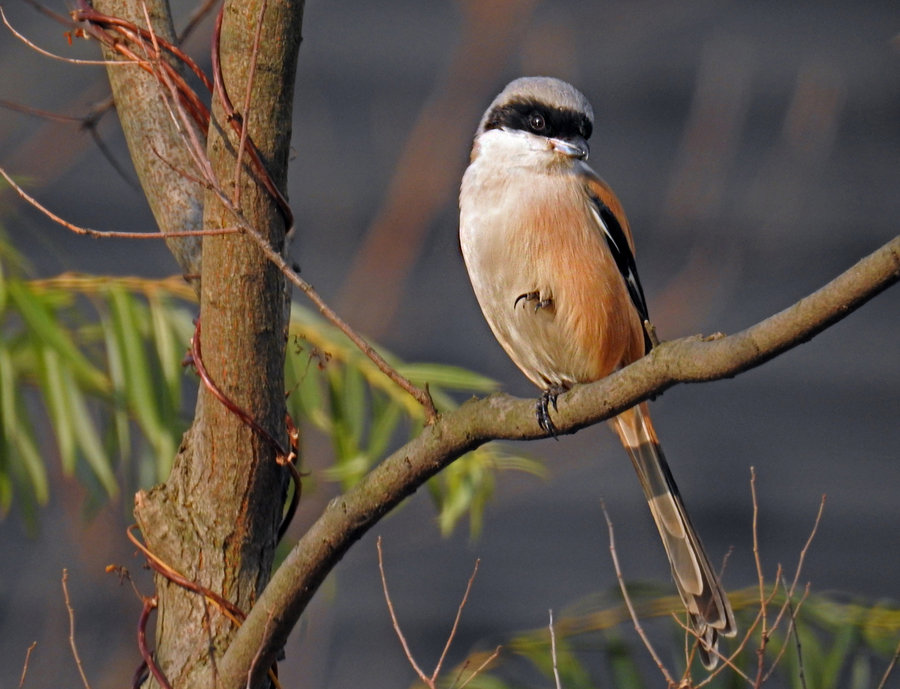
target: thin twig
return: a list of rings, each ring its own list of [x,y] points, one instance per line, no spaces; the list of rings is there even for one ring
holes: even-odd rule
[[[51,59],[77,65],[84,65],[105,66],[109,64],[121,64],[123,65],[132,64],[132,61],[123,61],[109,62],[105,60],[83,59],[71,58],[55,54],[40,47],[14,28],[7,18],[1,6],[0,7],[0,17],[5,25],[13,35],[34,51],[42,55]]]
[[[170,232],[164,234],[160,232],[137,232],[105,231],[82,227],[65,220],[48,209],[31,196],[19,185],[13,179],[4,168],[0,167],[0,174],[20,197],[54,222],[77,234],[98,238],[141,239],[163,239],[180,237],[233,234],[241,232],[241,228],[232,227],[217,229],[206,229]]]
[[[239,626],[246,616],[240,608],[217,593],[206,588],[186,578],[147,548],[135,535],[133,531],[138,527],[133,523],[126,530],[126,534],[130,541],[143,553],[154,570],[167,579],[180,586],[203,596],[215,603],[221,610],[235,625]]]
[[[427,425],[436,421],[438,415],[427,386],[423,389],[416,386],[393,367],[359,334],[330,307],[311,285],[292,269],[284,258],[232,204],[227,195],[218,186],[211,189],[219,200],[232,214],[238,224],[257,245],[266,257],[283,273],[290,282],[301,290],[315,305],[321,314],[336,327],[375,364],[378,369],[402,389],[412,396],[424,408]]]
[[[695,685],[689,685],[695,689],[699,689],[710,684],[721,673],[727,668],[733,671],[745,680],[748,684],[753,685],[753,681],[736,663],[737,658],[751,637],[752,631],[748,630],[737,649],[734,650],[730,655],[726,657],[717,649],[712,649],[716,656],[722,663],[714,669],[701,681]],[[673,619],[684,630],[686,639],[692,636],[698,639],[697,631],[682,621],[677,615],[673,615]],[[685,680],[690,667],[690,663],[688,663],[685,672]]]
[[[601,508],[608,527],[609,541],[609,548],[617,579],[624,601],[632,620],[635,629],[669,686],[676,685],[669,672],[658,656],[642,627],[627,591],[623,575],[616,552],[615,545],[613,525],[603,502],[601,500]]]
[[[138,625],[138,646],[145,665],[160,686],[164,689],[172,689],[166,677],[155,661],[152,653],[149,649],[146,642],[146,626],[151,612],[157,607],[158,601],[157,596],[144,598],[144,602]]]
[[[241,194],[240,173],[242,166],[243,156],[247,146],[251,108],[252,91],[256,73],[264,15],[267,8],[267,0],[262,0],[256,22],[256,29],[251,53],[249,57],[249,74],[248,74],[243,107],[240,113],[240,136],[236,159],[234,177],[234,206],[241,208]]]
[[[26,656],[24,662],[18,686],[18,689],[22,689],[25,681],[28,670],[31,655],[33,651],[37,644],[37,641],[34,641],[28,648],[26,652]]]
[[[242,124],[240,114],[236,112],[226,88],[221,68],[220,55],[220,40],[225,7],[224,2],[217,15],[213,33],[213,47],[211,53],[211,58],[214,88],[213,93],[217,95],[228,122],[236,133],[240,136]],[[255,169],[259,174],[262,185],[270,195],[284,219],[287,233],[293,229],[294,221],[293,213],[287,200],[270,175],[252,138],[248,138],[246,149]]]
[[[551,652],[552,666],[556,689],[562,689],[558,666],[558,661],[556,641],[554,626],[553,612],[551,608],[549,611],[549,631],[551,643]]]
[[[458,689],[463,689],[471,682],[492,662],[498,657],[502,647],[498,645],[491,654],[487,657],[485,661],[480,664],[464,682],[460,685]]]
[[[74,610],[71,604],[67,585],[68,569],[63,569],[61,582],[64,595],[65,604],[68,612],[69,624],[69,642],[73,656],[83,684],[85,689],[91,689],[90,685],[85,674],[83,667],[77,648],[75,637],[75,615]]]
[[[187,23],[178,38],[178,43],[181,45],[185,43],[187,39],[200,23],[211,11],[219,0],[205,0],[205,2],[193,12],[189,18]]]
[[[800,553],[796,569],[790,588],[786,593],[789,601],[793,595],[797,585],[805,560],[807,553],[816,534],[822,518],[827,497],[823,495],[820,501],[819,507],[815,521],[810,533]],[[784,612],[783,606],[773,625],[777,625]]]
[[[246,689],[251,689],[252,678],[254,671],[260,660],[263,649],[261,646],[254,656],[247,674],[247,678]],[[282,689],[281,685],[275,672],[274,667],[269,669],[268,675],[276,689]],[[267,617],[266,625],[269,625],[275,613],[271,611]],[[212,686],[218,686],[218,682],[214,682]]]
[[[760,602],[759,618],[760,622],[760,645],[757,651],[757,661],[756,684],[758,685],[763,674],[764,666],[764,653],[769,637],[767,614],[766,610],[767,600],[765,593],[765,583],[759,547],[758,528],[758,520],[759,510],[756,489],[756,477],[755,466],[750,466],[751,475],[750,484],[753,510],[752,515],[753,554],[757,572]],[[777,579],[775,585],[777,588]]]
[[[408,661],[413,669],[422,681],[430,687],[433,687],[433,683],[416,662],[412,654],[406,639],[403,633],[398,620],[389,594],[383,562],[382,543],[380,535],[376,542],[379,569],[383,591],[388,609],[392,622],[393,628],[400,641]]]
[[[893,656],[882,677],[876,689],[885,689],[888,680],[892,672],[900,660],[900,643],[898,643]]]
[[[436,681],[444,661],[456,634],[463,610],[466,604],[474,581],[477,575],[480,559],[476,559],[472,573],[470,576],[463,596],[458,607],[454,621],[441,655],[432,674],[432,681]]]
[[[791,596],[787,594],[785,604],[789,611],[789,623],[788,628],[785,634],[785,642],[772,662],[767,672],[762,678],[762,684],[766,683],[783,657],[788,647],[788,638],[793,635],[797,652],[800,681],[803,689],[807,688],[804,670],[801,640],[799,636],[797,621],[797,616],[800,607],[809,595],[810,588],[808,583],[805,589],[804,594],[796,608],[793,604]],[[788,588],[785,581],[781,581],[783,587],[787,592]]]

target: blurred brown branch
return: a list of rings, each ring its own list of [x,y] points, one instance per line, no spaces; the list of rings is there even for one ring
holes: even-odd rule
[[[462,21],[461,37],[446,71],[428,101],[422,108],[406,140],[384,200],[368,230],[346,278],[338,310],[362,332],[377,337],[388,330],[401,298],[406,280],[421,252],[430,224],[438,213],[456,193],[464,159],[460,154],[465,151],[474,133],[473,126],[484,100],[495,87],[510,54],[517,46],[536,4],[535,0],[465,0],[458,3]],[[377,291],[378,300],[365,298]]]

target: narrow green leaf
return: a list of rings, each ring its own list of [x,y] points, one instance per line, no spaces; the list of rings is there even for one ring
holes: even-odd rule
[[[445,364],[431,363],[404,363],[397,366],[399,372],[417,385],[427,384],[451,389],[485,393],[495,391],[499,386],[498,382],[488,377],[464,368]]]
[[[8,301],[8,293],[6,281],[3,268],[3,261],[0,259],[0,314],[4,313],[6,309]],[[0,492],[0,499],[2,499],[2,492]],[[0,502],[0,508],[2,508],[2,502]]]
[[[830,689],[837,686],[841,676],[841,671],[846,659],[851,657],[859,641],[859,633],[858,626],[854,624],[848,624],[838,628],[833,637],[833,642],[831,648],[825,655],[821,669],[822,678],[820,686],[824,689]]]
[[[373,419],[368,438],[366,453],[373,458],[377,458],[383,455],[398,425],[402,415],[402,408],[398,405],[391,402],[382,400],[379,404],[373,405]]]
[[[0,347],[0,402],[3,430],[7,447],[15,458],[11,461],[19,461],[27,476],[37,503],[44,504],[49,496],[49,485],[43,460],[35,445],[32,428],[25,418],[20,418],[19,409],[20,402],[16,394],[16,373],[11,361],[8,350],[4,347]]]
[[[62,467],[65,475],[70,476],[74,473],[77,459],[77,447],[71,411],[67,406],[68,396],[60,392],[69,386],[74,386],[75,382],[71,374],[63,365],[57,351],[48,347],[42,347],[40,351],[41,369],[41,389],[43,400],[55,434]]]
[[[154,342],[162,373],[165,384],[168,402],[172,409],[177,410],[180,406],[183,376],[182,362],[188,345],[187,341],[179,342],[175,329],[174,319],[175,309],[172,304],[155,296],[150,296],[148,300]]]
[[[104,392],[109,391],[110,386],[109,381],[103,373],[90,362],[78,348],[68,332],[61,327],[55,314],[48,309],[38,296],[34,294],[20,281],[14,280],[8,283],[9,294],[16,308],[37,342],[54,349],[67,361],[76,377],[93,389]]]
[[[853,659],[850,677],[849,689],[865,689],[874,686],[873,681],[871,663],[868,657],[864,654],[857,654]]]
[[[348,366],[344,369],[341,405],[344,411],[343,417],[353,446],[359,448],[366,427],[368,407],[364,380],[358,369]]]
[[[12,481],[8,471],[7,452],[2,438],[0,438],[0,516],[5,517],[8,513],[11,506],[13,492],[12,485]]]
[[[345,411],[343,390],[344,368],[332,366],[327,371],[331,418],[331,439],[336,455],[336,460],[339,465],[359,455],[358,448],[353,442],[353,435],[349,429]]]
[[[131,464],[125,460],[125,453],[131,448],[131,439],[129,417],[127,405],[126,380],[126,366],[122,349],[113,324],[110,318],[101,313],[100,321],[103,332],[106,349],[108,368],[114,392],[112,411],[113,423],[118,451],[122,465],[127,467]]]
[[[125,375],[125,390],[130,408],[148,441],[154,449],[157,458],[158,478],[164,480],[173,462],[176,444],[172,428],[167,428],[163,421],[164,413],[152,379],[153,368],[145,347],[144,332],[141,326],[145,319],[139,317],[137,300],[133,295],[117,287],[110,291],[113,329],[122,352]]]
[[[323,363],[305,348],[301,351],[289,353],[286,359],[287,365],[286,383],[290,393],[288,403],[296,422],[304,419],[326,433],[330,432],[332,421],[324,406],[322,387],[325,376],[323,368],[328,365]]]
[[[608,641],[604,648],[610,665],[610,672],[614,679],[613,686],[618,687],[627,687],[631,689],[637,689],[646,686],[641,676],[632,651],[617,632],[610,630],[607,634]]]
[[[69,396],[68,405],[72,412],[73,425],[78,443],[87,463],[104,489],[110,497],[114,497],[118,491],[118,485],[112,469],[112,463],[105,451],[81,391],[75,386],[71,386],[62,392]]]

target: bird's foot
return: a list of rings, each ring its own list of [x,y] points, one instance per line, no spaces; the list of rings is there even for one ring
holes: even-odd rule
[[[519,295],[514,302],[514,308],[517,307],[519,302],[524,300],[526,302],[533,303],[535,312],[539,311],[540,309],[553,307],[554,302],[552,297],[542,298],[540,291],[532,291]]]
[[[567,387],[563,385],[555,384],[544,390],[536,404],[536,415],[539,426],[547,433],[554,438],[557,438],[557,429],[551,418],[549,406],[552,404],[553,408],[558,411],[557,400],[558,396],[567,391]]]

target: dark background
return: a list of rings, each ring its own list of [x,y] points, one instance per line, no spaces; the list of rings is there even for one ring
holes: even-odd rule
[[[424,2],[420,0],[311,2],[307,7],[297,89],[289,195],[299,221],[293,253],[307,277],[350,321],[408,360],[430,360],[462,365],[498,378],[515,395],[535,393],[494,342],[472,296],[457,247],[455,196],[479,114],[508,79],[527,73],[567,78],[589,97],[597,115],[590,162],[621,196],[635,232],[639,267],[654,320],[662,338],[741,329],[805,296],[897,233],[900,94],[897,5],[892,2]],[[656,424],[693,517],[714,561],[734,547],[724,582],[729,590],[753,585],[749,466],[758,471],[762,554],[770,574],[778,562],[792,569],[825,492],[829,502],[804,572],[815,590],[895,601],[900,593],[900,462],[900,357],[897,291],[892,290],[804,346],[734,380],[672,389],[653,405]],[[514,448],[548,460],[549,478],[503,474],[479,539],[471,540],[464,525],[448,540],[440,538],[428,496],[421,492],[359,543],[326,582],[288,646],[281,673],[288,686],[385,688],[409,685],[413,675],[390,628],[377,571],[374,537],[382,534],[395,605],[420,662],[429,668],[440,652],[475,557],[482,563],[451,662],[476,647],[491,648],[517,630],[545,626],[548,607],[559,611],[615,583],[599,501],[602,497],[616,526],[618,552],[627,577],[668,583],[668,568],[632,470],[612,434],[600,426],[569,437]],[[16,686],[27,646],[37,640],[26,687],[71,686],[78,682],[67,644],[68,623],[59,585],[61,568],[69,568],[81,653],[94,689],[124,685],[139,660],[134,637],[140,604],[102,568],[112,562],[140,567],[123,535],[130,499],[127,495],[88,522],[81,515],[82,489],[48,460],[54,475],[53,502],[42,512],[39,534],[31,538],[15,511],[0,524],[0,687]],[[76,127],[0,110],[0,164],[25,180],[42,201],[74,222],[101,229],[152,229],[144,199],[111,170],[87,135]],[[94,241],[70,235],[7,194],[1,198],[4,228],[43,277],[66,269],[160,276],[176,271],[161,242]],[[82,114],[106,94],[102,67],[65,65],[35,54],[6,32],[0,34],[0,98],[71,115]],[[61,27],[19,3],[3,7],[14,23],[45,49],[96,58],[92,45],[67,46]],[[305,500],[292,533],[299,534],[334,491],[326,485]],[[107,116],[99,130],[121,161],[126,159],[116,122]],[[327,464],[325,442],[312,440],[306,458],[314,468]],[[206,64],[208,23],[187,45]],[[522,670],[515,678],[528,686],[545,686]],[[599,667],[595,683],[608,683]]]

